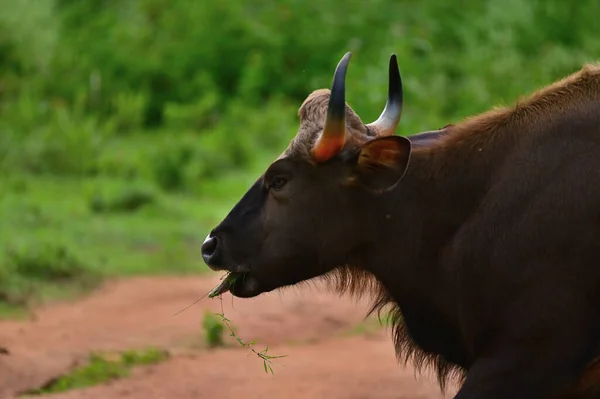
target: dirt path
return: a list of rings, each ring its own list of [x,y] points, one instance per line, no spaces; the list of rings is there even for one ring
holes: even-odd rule
[[[243,394],[244,398],[444,398],[430,378],[422,377],[415,379],[413,370],[397,365],[389,335],[384,330],[368,334],[344,334],[363,320],[367,304],[325,293],[314,287],[269,294],[250,300],[232,300],[227,294],[222,303],[225,314],[233,323],[240,337],[249,341],[257,338],[260,349],[267,345],[274,354],[285,353],[288,357],[274,362],[275,376],[266,375],[259,360],[242,348],[236,347],[214,350],[202,349],[201,321],[204,310],[221,311],[221,301],[205,299],[182,313],[173,316],[218,283],[218,275],[206,278],[189,277],[183,278],[140,278],[111,282],[88,297],[77,302],[50,306],[37,311],[33,320],[22,322],[8,321],[0,322],[0,346],[9,349],[9,355],[0,355],[0,399],[11,398],[18,392],[36,387],[65,372],[83,360],[91,351],[131,349],[158,346],[170,350],[174,355],[168,360],[157,365],[136,369],[131,377],[100,386],[48,396],[52,398],[174,398],[234,398]]]

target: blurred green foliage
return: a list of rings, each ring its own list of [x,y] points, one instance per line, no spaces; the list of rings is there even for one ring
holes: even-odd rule
[[[212,348],[215,347],[223,346],[223,335],[225,328],[221,321],[221,319],[213,313],[209,311],[205,311],[202,324],[202,328],[204,335],[205,340],[208,346]]]
[[[354,53],[347,79],[347,100],[367,123],[377,118],[385,103],[389,54],[397,53],[405,88],[405,108],[398,134],[407,134],[444,125],[528,93],[594,61],[600,53],[599,1],[527,0],[485,1],[395,0],[303,2],[299,0],[214,2],[181,0],[0,0],[0,246],[0,281],[9,274],[10,248],[24,245],[65,247],[88,267],[107,273],[199,271],[198,246],[210,227],[219,220],[274,156],[283,150],[297,129],[297,109],[311,90],[329,86],[336,63],[347,50]]]

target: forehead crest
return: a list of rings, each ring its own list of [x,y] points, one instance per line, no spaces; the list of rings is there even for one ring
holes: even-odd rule
[[[347,53],[338,64],[334,76],[331,90],[327,89],[319,89],[312,92],[304,101],[300,107],[298,113],[300,125],[296,136],[282,156],[295,156],[306,157],[317,163],[324,162],[335,156],[343,147],[358,147],[370,139],[376,137],[392,135],[400,119],[402,107],[402,85],[395,55],[390,58],[388,97],[385,108],[381,115],[374,123],[364,124],[358,115],[345,101],[345,76],[351,53]]]

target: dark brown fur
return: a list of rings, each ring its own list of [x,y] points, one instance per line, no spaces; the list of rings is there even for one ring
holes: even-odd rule
[[[423,152],[422,157],[433,164],[420,170],[428,174],[427,179],[434,180],[455,172],[453,165],[463,165],[472,154],[493,151],[493,147],[499,141],[511,143],[517,138],[512,137],[518,131],[526,130],[531,126],[543,126],[547,121],[572,112],[586,102],[600,100],[600,67],[588,65],[580,71],[549,86],[518,102],[515,106],[498,108],[467,119],[451,126],[448,133],[434,145],[417,151]],[[402,322],[402,313],[385,288],[379,284],[373,275],[362,269],[351,266],[344,266],[322,277],[338,292],[360,297],[366,294],[373,296],[373,304],[369,314],[388,311],[391,323],[396,351],[398,358],[405,363],[411,361],[419,373],[425,368],[431,368],[435,371],[441,388],[445,389],[446,383],[454,377],[461,383],[466,376],[466,370],[449,363],[439,356],[423,352],[411,339]],[[304,126],[311,126],[300,131],[285,155],[309,159],[309,151],[322,127],[329,95],[329,90],[319,90],[310,95],[300,109],[299,114]],[[359,147],[367,140],[359,118],[349,106],[347,110],[349,121],[350,147]]]
[[[427,174],[426,179],[434,180],[456,172],[453,165],[464,165],[473,153],[486,153],[494,150],[495,145],[503,146],[516,140],[515,132],[526,131],[531,127],[539,128],[556,118],[568,116],[588,101],[600,101],[600,65],[587,65],[583,69],[540,90],[529,97],[522,99],[513,107],[500,107],[449,126],[448,132],[434,145],[418,150],[430,165],[428,168],[416,169]],[[324,277],[338,293],[361,297],[367,293],[373,297],[373,305],[368,314],[389,311],[397,357],[405,363],[411,361],[419,373],[426,367],[435,370],[440,387],[444,390],[447,383],[454,378],[460,383],[464,381],[467,371],[449,363],[439,356],[423,352],[410,337],[402,322],[402,312],[383,286],[379,284],[373,275],[361,269],[350,266],[346,266],[335,270]],[[591,363],[588,370],[581,379],[577,390],[586,391],[597,390],[600,383],[600,357]],[[496,161],[491,157],[488,162]]]
[[[525,140],[535,140],[557,130],[557,126],[571,126],[578,120],[588,120],[600,100],[600,66],[588,65],[578,72],[549,86],[518,102],[515,106],[497,108],[449,126],[440,137],[427,146],[413,147],[405,190],[416,189],[435,194],[434,196],[423,195],[430,202],[419,205],[433,212],[429,219],[437,223],[422,240],[406,244],[408,248],[424,246],[426,238],[441,245],[432,245],[425,262],[422,255],[413,254],[413,258],[427,267],[438,259],[452,260],[440,273],[448,273],[456,268],[462,272],[462,262],[468,262],[481,256],[479,252],[470,253],[468,249],[471,245],[478,251],[477,241],[486,244],[485,237],[473,236],[474,244],[464,241],[480,219],[490,211],[480,202],[489,200],[490,194],[514,152],[513,148]],[[476,345],[463,336],[465,348],[460,348],[466,357],[454,363],[434,351],[427,351],[414,341],[404,321],[402,305],[380,278],[389,272],[368,270],[359,266],[369,248],[361,248],[348,255],[348,260],[339,254],[326,259],[323,249],[316,257],[297,260],[298,256],[278,261],[288,263],[287,272],[279,271],[271,260],[267,261],[269,273],[296,273],[287,279],[277,283],[271,282],[267,291],[284,285],[301,283],[320,274],[336,291],[356,296],[370,295],[374,303],[370,312],[379,313],[389,311],[396,353],[399,359],[405,362],[411,361],[418,369],[431,368],[436,372],[440,386],[444,389],[448,381],[455,377],[460,382],[469,381],[467,372],[477,360],[469,358],[466,348],[473,352]],[[312,93],[299,109],[300,127],[297,135],[279,159],[305,165],[305,173],[315,173],[319,166],[312,162],[310,152],[323,128],[329,97],[329,90],[319,90]],[[268,179],[263,176],[241,202],[246,208],[236,208],[218,229],[230,231],[235,226],[246,238],[250,232],[248,214],[262,212],[269,200],[262,186]],[[373,139],[356,113],[347,105],[347,138],[342,157],[349,157]],[[564,398],[579,397],[598,397],[600,367],[597,359],[591,359],[585,372],[566,392]],[[236,257],[246,259],[265,243],[270,239],[269,232],[251,231],[257,241],[246,244],[241,241],[238,246],[248,245],[243,249],[236,249],[240,255],[232,251],[232,259],[224,264],[235,264]],[[342,244],[335,241],[335,235],[352,228],[350,223],[342,218],[337,226],[330,227],[331,248]],[[448,297],[449,301],[467,301],[471,292],[461,292],[459,287],[448,290],[459,299]],[[440,193],[447,193],[455,200],[449,210],[445,208],[444,198],[434,197]],[[446,289],[447,275],[432,283],[432,290],[438,287]],[[481,397],[467,394],[482,388],[471,384],[461,397]],[[310,273],[300,270],[306,262],[317,265]],[[309,220],[315,227],[323,215]],[[261,291],[254,293],[233,293],[242,296],[254,296]],[[462,319],[449,316],[450,324]],[[279,257],[285,251],[278,243]],[[335,267],[324,267],[328,264],[342,264]],[[324,245],[316,239],[312,245]],[[305,232],[301,230],[293,233],[300,236]],[[317,196],[314,206],[321,206]],[[557,133],[552,133],[551,139],[556,139]],[[475,268],[475,275],[482,272]]]
[[[369,296],[372,300],[372,305],[366,317],[376,313],[381,323],[382,315],[386,315],[390,326],[397,358],[406,365],[410,361],[417,373],[421,373],[424,369],[432,369],[436,374],[438,383],[442,391],[445,391],[447,383],[454,379],[460,383],[466,377],[466,370],[448,362],[441,356],[423,351],[411,338],[403,323],[402,312],[395,301],[373,275],[359,268],[351,266],[347,266],[336,269],[323,277],[330,287],[340,294],[346,294],[358,298]]]
[[[475,152],[486,152],[493,151],[499,140],[505,144],[511,145],[516,139],[515,135],[534,127],[539,129],[561,117],[568,117],[577,114],[577,110],[591,101],[600,101],[600,65],[587,65],[579,71],[540,90],[529,97],[522,99],[513,107],[500,107],[473,117],[468,118],[452,126],[447,135],[435,145],[422,150],[434,164],[423,170],[432,174],[431,179],[452,173],[452,165],[464,165]]]

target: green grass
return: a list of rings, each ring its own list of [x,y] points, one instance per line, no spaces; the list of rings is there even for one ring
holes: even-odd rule
[[[229,336],[231,337],[243,348],[249,349],[259,359],[263,362],[263,366],[265,373],[274,375],[274,371],[272,367],[272,360],[287,357],[287,355],[268,355],[269,348],[268,345],[265,349],[258,351],[254,348],[258,341],[254,340],[246,343],[240,336],[238,336],[232,324],[231,320],[226,317],[223,310],[222,301],[222,296],[218,297],[221,302],[221,313],[213,314],[220,317],[223,326],[226,327],[229,332]],[[211,322],[210,326],[212,327],[215,323]]]
[[[205,236],[225,215],[267,164],[266,158],[263,163],[243,171],[225,174],[218,180],[199,181],[192,186],[194,192],[165,192],[144,176],[133,179],[103,176],[89,177],[17,174],[0,180],[0,205],[0,317],[12,317],[23,314],[21,309],[43,301],[72,298],[95,287],[105,278],[121,276],[168,274],[198,274],[208,270],[201,259],[200,248]],[[135,146],[128,151],[135,154]]]
[[[131,369],[136,366],[155,364],[164,360],[168,357],[168,353],[159,349],[152,348],[141,351],[130,350],[117,354],[111,354],[91,353],[88,363],[73,370],[69,373],[52,381],[40,388],[28,391],[24,395],[42,395],[89,387],[129,376]]]
[[[224,345],[223,338],[225,327],[220,318],[216,315],[210,311],[206,311],[203,318],[202,328],[204,333],[206,343],[210,348],[219,347]]]
[[[388,329],[391,325],[391,317],[386,313],[382,315],[380,320],[376,315],[372,315],[366,318],[366,319],[347,330],[341,333],[341,336],[347,336],[369,334],[379,331],[382,329]]]
[[[327,0],[307,6],[299,0],[198,2],[191,6],[188,0],[142,0],[134,2],[86,2],[46,0],[0,1],[0,75],[2,79],[0,114],[0,316],[40,300],[72,296],[90,289],[108,276],[167,273],[200,273],[206,270],[199,257],[200,242],[297,131],[297,109],[312,90],[329,86],[336,63],[347,50],[354,53],[347,79],[347,100],[366,123],[380,115],[387,94],[387,57],[396,52],[402,73],[405,103],[398,134],[408,134],[436,128],[519,98],[598,59],[600,26],[595,20],[600,8],[598,1],[512,0],[505,2],[468,2],[375,0],[366,7],[362,2],[346,2],[343,15],[337,1]],[[78,269],[76,273],[61,275],[63,267]],[[62,250],[69,262],[56,255]]]
[[[6,301],[0,301],[0,318],[15,320],[27,320],[28,312],[23,307],[10,303]]]

